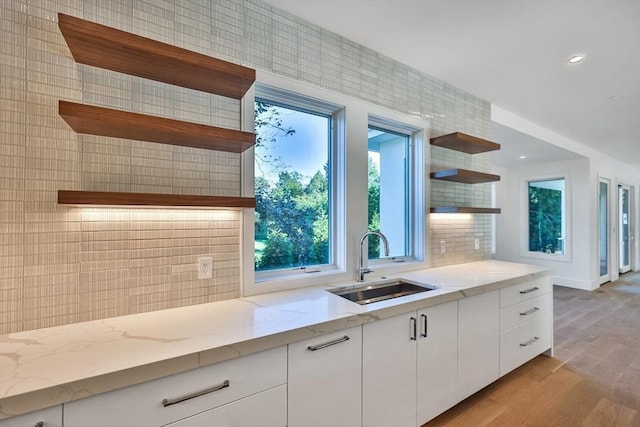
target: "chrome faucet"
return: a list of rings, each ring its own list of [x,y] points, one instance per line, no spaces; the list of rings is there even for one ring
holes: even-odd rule
[[[370,235],[375,235],[381,238],[383,242],[384,246],[385,256],[389,257],[389,246],[387,238],[379,231],[366,231],[362,236],[360,241],[359,256],[359,262],[358,277],[357,282],[364,282],[364,275],[373,271],[369,269],[364,267],[363,245],[365,240]]]

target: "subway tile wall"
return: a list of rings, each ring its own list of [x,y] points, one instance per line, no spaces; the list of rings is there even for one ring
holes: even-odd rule
[[[240,191],[240,162],[239,155],[112,138],[78,135],[57,115],[57,102],[62,99],[238,129],[240,108],[238,101],[82,65],[75,63],[56,25],[59,11],[216,57],[307,82],[403,112],[430,117],[433,135],[460,131],[483,137],[489,134],[490,106],[487,102],[257,0],[0,0],[0,27],[3,33],[0,49],[0,332],[4,333],[237,297],[240,293],[240,214],[230,211],[82,209],[56,205],[57,189],[151,192],[212,195],[238,195]],[[433,265],[444,265],[489,257],[490,219],[479,215],[468,220],[432,219]],[[432,203],[489,205],[491,187],[432,182]],[[431,151],[434,169],[450,165],[489,171],[487,155],[470,156],[435,148]],[[203,255],[214,256],[214,279],[197,281],[196,260]],[[481,238],[481,250],[473,250],[473,238]],[[440,255],[439,240],[446,240],[447,252]]]

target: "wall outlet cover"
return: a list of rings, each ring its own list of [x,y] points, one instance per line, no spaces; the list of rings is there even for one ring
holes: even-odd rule
[[[213,262],[211,257],[203,257],[198,259],[198,279],[209,279],[213,277]]]

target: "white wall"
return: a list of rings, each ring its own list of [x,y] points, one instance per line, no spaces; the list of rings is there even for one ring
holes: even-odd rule
[[[590,208],[589,160],[585,159],[533,165],[514,169],[500,169],[502,180],[496,184],[496,205],[502,208],[502,214],[496,219],[496,258],[510,261],[541,265],[553,270],[554,283],[582,289],[590,289],[590,236],[589,229],[591,221]],[[558,256],[531,254],[523,249],[526,245],[527,231],[524,219],[526,218],[528,205],[523,200],[523,182],[528,179],[555,178],[566,176],[568,207],[567,217],[569,225],[566,236],[567,258],[562,260]]]
[[[554,283],[561,285],[592,290],[599,286],[598,257],[598,185],[599,177],[611,179],[611,189],[616,190],[619,182],[633,186],[631,201],[632,207],[632,270],[640,270],[640,167],[621,162],[591,148],[558,134],[492,104],[491,120],[555,145],[585,156],[588,160],[541,164],[515,170],[496,168],[503,178],[496,190],[496,205],[502,208],[502,213],[496,220],[496,258],[537,264],[546,266],[554,270]],[[572,258],[571,262],[563,263],[551,261],[544,261],[522,257],[516,242],[520,242],[526,230],[519,230],[519,188],[521,177],[529,173],[536,175],[548,172],[558,172],[564,168],[571,171]],[[618,248],[617,223],[617,196],[610,199],[610,210],[614,223],[610,224],[611,247]],[[617,249],[611,252],[611,280],[617,280]]]

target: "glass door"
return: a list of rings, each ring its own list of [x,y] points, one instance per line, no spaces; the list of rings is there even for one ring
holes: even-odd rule
[[[609,187],[610,183],[608,179],[600,178],[599,182],[598,201],[598,240],[599,282],[601,284],[610,280],[609,263]]]
[[[630,271],[630,222],[631,218],[630,213],[630,186],[620,185],[618,186],[619,193],[619,228],[620,232],[619,245],[619,269],[620,273],[624,273]]]

